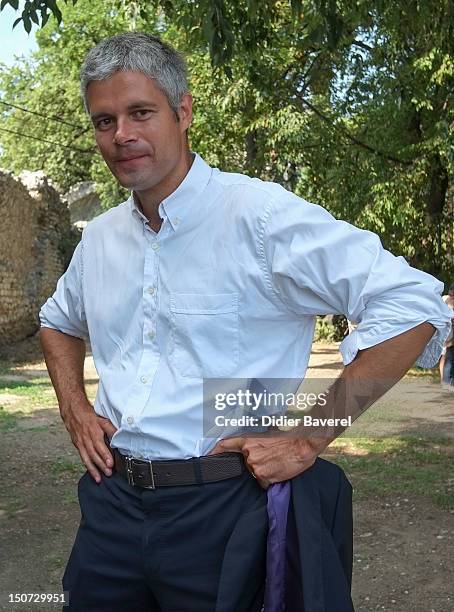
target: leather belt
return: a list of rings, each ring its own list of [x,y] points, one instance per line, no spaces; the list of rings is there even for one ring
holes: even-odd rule
[[[117,449],[113,448],[115,470],[126,479],[130,485],[150,489],[159,487],[202,484],[220,481],[241,475],[246,469],[243,453],[229,452],[209,456],[205,456],[183,460],[160,460],[154,461],[122,455]]]

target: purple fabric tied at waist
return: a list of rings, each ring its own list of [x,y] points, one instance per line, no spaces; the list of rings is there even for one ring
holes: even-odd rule
[[[267,540],[266,579],[264,603],[264,612],[285,612],[285,575],[286,553],[286,539],[287,517],[291,492],[291,481],[284,481],[270,485],[267,490],[267,507],[269,523],[269,528]]]

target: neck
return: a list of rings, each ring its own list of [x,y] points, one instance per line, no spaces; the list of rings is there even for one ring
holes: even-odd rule
[[[188,173],[192,165],[194,159],[188,148],[183,157],[174,170],[162,182],[150,189],[132,192],[136,201],[143,213],[149,221],[150,227],[158,232],[163,220],[159,217],[158,209],[159,205],[163,200],[174,192],[182,182]]]

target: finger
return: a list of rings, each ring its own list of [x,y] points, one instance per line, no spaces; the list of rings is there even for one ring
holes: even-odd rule
[[[247,469],[256,480],[257,478],[254,471],[250,465],[245,460],[245,465]]]
[[[93,440],[94,451],[98,453],[98,456],[102,458],[106,468],[111,468],[114,464],[112,452],[106,443],[104,436],[100,439]]]
[[[219,443],[215,445],[215,446],[208,454],[208,455],[212,455],[222,453],[226,451],[221,447]]]
[[[257,476],[254,471],[249,465],[248,468],[252,475],[256,480],[260,487],[266,490],[269,487],[270,483],[268,480],[262,477]]]
[[[92,477],[98,484],[101,480],[100,474],[91,460],[89,455],[84,446],[78,447],[79,453],[83,463]]]
[[[234,438],[229,438],[221,441],[216,445],[222,450],[219,452],[230,452],[237,451],[241,452],[245,441],[242,437],[236,437]]]
[[[108,476],[112,475],[111,474],[111,469],[108,467],[103,458],[98,452],[93,444],[92,440],[87,440],[85,446],[91,461]]]
[[[103,430],[108,436],[110,438],[116,433],[117,429],[111,422],[110,420],[103,417],[98,416],[98,423]]]

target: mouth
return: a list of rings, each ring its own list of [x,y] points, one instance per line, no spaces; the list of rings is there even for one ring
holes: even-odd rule
[[[128,164],[133,163],[146,158],[148,156],[146,155],[137,155],[135,156],[131,156],[125,157],[115,160],[115,163],[120,164]]]

